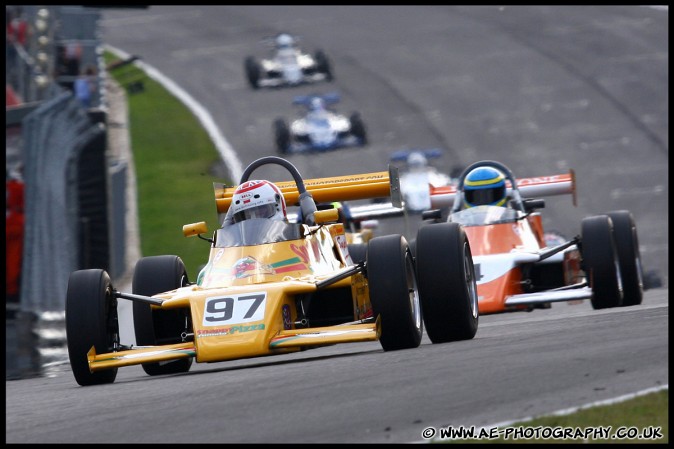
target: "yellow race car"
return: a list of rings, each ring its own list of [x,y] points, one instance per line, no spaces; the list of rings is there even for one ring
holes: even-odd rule
[[[184,225],[184,236],[198,236],[210,243],[210,255],[196,282],[189,282],[184,262],[177,255],[153,256],[140,259],[135,268],[131,294],[115,290],[106,271],[99,269],[78,270],[70,274],[66,302],[66,325],[69,359],[76,382],[84,386],[114,382],[119,367],[141,364],[146,374],[157,375],[187,372],[193,362],[213,362],[286,353],[330,344],[378,340],[385,351],[419,347],[424,326],[433,343],[473,338],[477,327],[476,284],[469,244],[461,225],[448,225],[444,239],[455,243],[451,248],[442,245],[434,256],[443,287],[427,297],[420,296],[414,262],[407,241],[402,235],[377,236],[367,240],[364,260],[353,262],[344,229],[336,209],[318,210],[315,202],[346,201],[389,196],[401,207],[399,180],[393,167],[387,172],[305,180],[288,160],[271,156],[256,160],[245,169],[238,187],[249,183],[250,174],[261,165],[276,164],[287,168],[294,180],[275,183],[287,205],[301,208],[302,223],[255,218],[237,221],[232,200],[237,188],[214,183],[216,208],[221,227],[208,236],[205,222]],[[133,320],[137,346],[120,343],[117,304],[120,299],[133,301]],[[431,311],[422,317],[422,309]]]

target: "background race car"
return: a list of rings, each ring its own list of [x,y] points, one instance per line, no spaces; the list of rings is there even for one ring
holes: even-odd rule
[[[396,151],[390,155],[390,162],[399,164],[400,169],[400,180],[405,209],[412,213],[419,213],[431,209],[430,192],[429,186],[436,187],[445,186],[456,181],[456,178],[441,172],[430,163],[430,159],[437,159],[443,155],[442,149],[438,148],[414,149]]]
[[[422,215],[430,225],[420,228],[414,247],[418,260],[418,270],[422,276],[426,269],[424,253],[434,249],[437,244],[433,237],[434,223],[450,222],[462,224],[470,241],[476,273],[480,314],[547,308],[554,302],[590,299],[594,309],[641,304],[643,295],[643,274],[635,221],[629,211],[621,210],[584,218],[581,222],[581,234],[567,241],[561,234],[544,231],[541,215],[537,210],[545,206],[544,200],[525,197],[572,194],[575,206],[575,176],[573,170],[566,174],[529,178],[516,179],[508,167],[496,161],[480,161],[471,165],[462,173],[457,186],[430,188],[432,206],[436,208],[452,207],[447,219],[442,219],[441,209],[430,210]],[[498,175],[490,179],[472,179],[471,174],[486,169]],[[478,196],[500,188],[501,195],[492,196],[485,201],[477,201]]]
[[[253,56],[246,56],[244,63],[245,76],[252,89],[257,89],[261,87],[270,87],[293,86],[308,83],[334,80],[330,61],[323,50],[316,50],[313,55],[302,51],[297,44],[298,38],[287,33],[280,33],[274,37],[262,40],[272,46],[272,55],[268,58],[258,60]]]
[[[348,117],[333,110],[329,107],[340,101],[339,93],[320,94],[296,96],[293,100],[293,104],[302,107],[303,116],[291,122],[289,126],[284,118],[276,118],[273,124],[274,139],[278,152],[283,155],[301,152],[318,151],[324,151],[353,146],[365,146],[367,142],[366,129],[359,112],[354,112]]]
[[[239,186],[230,187],[214,182],[216,209],[221,227],[209,236],[205,221],[183,226],[184,236],[198,236],[209,244],[209,260],[194,283],[189,281],[184,263],[177,255],[147,256],[137,262],[133,277],[133,294],[115,290],[107,272],[101,269],[76,270],[70,274],[66,300],[66,330],[69,359],[76,382],[83,386],[115,382],[118,367],[140,364],[149,376],[188,372],[193,362],[213,362],[288,353],[331,344],[378,340],[385,351],[419,347],[425,326],[433,344],[474,338],[478,323],[475,278],[469,243],[460,224],[446,223],[437,238],[456,244],[450,248],[441,245],[431,256],[442,268],[443,290],[421,295],[411,251],[404,236],[394,234],[369,238],[365,243],[354,243],[365,258],[354,261],[337,209],[317,210],[316,201],[323,203],[391,196],[393,204],[400,205],[397,171],[304,180],[293,164],[284,159],[272,156],[256,160],[243,171]],[[133,301],[133,324],[138,347],[120,342],[117,302],[121,299]],[[289,171],[294,181],[272,183],[249,179],[254,170],[266,164],[280,165]],[[300,208],[302,223],[288,222],[285,206]],[[271,205],[254,190],[263,185],[270,189]],[[255,214],[244,217],[242,207],[251,201]],[[262,209],[274,214],[260,216]]]

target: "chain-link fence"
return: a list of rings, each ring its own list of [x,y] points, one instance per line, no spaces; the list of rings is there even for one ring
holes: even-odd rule
[[[96,147],[96,143],[106,134],[103,124],[93,122],[80,105],[66,92],[43,104],[23,120],[25,196],[25,226],[20,309],[37,313],[65,310],[65,293],[70,272],[83,266],[93,264],[86,258],[91,257],[85,249],[92,244],[95,218],[85,203],[81,204],[80,196],[87,194],[82,189],[103,188],[103,195],[92,195],[91,198],[105,198],[106,181],[103,154],[105,147]],[[102,221],[107,221],[107,210],[97,212],[103,217]],[[105,209],[107,202],[103,202],[99,207]],[[92,265],[101,265],[103,261],[99,260]],[[108,233],[106,226],[100,232]],[[105,251],[106,244],[99,249]]]

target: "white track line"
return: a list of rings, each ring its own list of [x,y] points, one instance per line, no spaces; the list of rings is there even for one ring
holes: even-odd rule
[[[668,384],[662,386],[649,388],[632,393],[623,395],[617,397],[585,404],[577,407],[573,407],[534,417],[528,417],[511,421],[502,422],[488,426],[484,428],[502,427],[507,427],[517,423],[523,423],[531,421],[535,419],[542,418],[549,416],[564,416],[572,414],[582,410],[600,406],[617,404],[641,396],[657,392],[663,390],[668,389]]]

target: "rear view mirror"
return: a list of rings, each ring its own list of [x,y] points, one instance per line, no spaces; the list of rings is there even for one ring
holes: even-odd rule
[[[206,222],[197,222],[199,223],[188,224],[183,226],[183,232],[184,236],[188,237],[196,235],[203,234],[208,232],[208,228]]]
[[[314,214],[314,220],[316,224],[333,223],[337,222],[339,219],[339,209],[334,209],[317,210]]]

